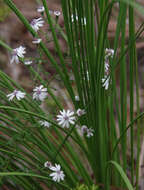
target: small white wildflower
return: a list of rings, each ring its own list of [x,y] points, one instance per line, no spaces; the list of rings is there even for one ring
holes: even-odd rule
[[[37,19],[33,19],[30,24],[31,26],[35,31],[36,33],[38,31],[40,27],[42,27],[44,23],[44,21],[41,17]]]
[[[42,13],[46,10],[45,9],[44,6],[40,6],[37,8],[37,12]]]
[[[59,16],[61,15],[61,12],[59,11],[54,11],[54,15],[58,17]]]
[[[79,108],[76,113],[77,113],[78,116],[81,116],[87,113],[84,111],[86,110],[82,109]]]
[[[74,112],[69,110],[65,111],[67,110],[62,110],[64,111],[60,111],[60,115],[57,115],[57,120],[59,125],[60,125],[64,128],[65,127],[69,128],[70,124],[74,125],[75,123],[75,119]]]
[[[87,132],[88,128],[86,127],[88,126],[84,125],[81,127],[81,130],[82,134],[88,133]]]
[[[45,168],[49,168],[49,170],[52,166],[51,162],[47,161],[44,163],[44,166]]]
[[[17,100],[20,100],[24,98],[25,97],[25,93],[18,90],[14,90],[13,92],[7,95],[9,101],[12,101],[15,96]]]
[[[11,65],[13,62],[19,63],[19,58],[24,58],[24,54],[26,53],[25,48],[26,47],[20,46],[19,47],[12,50],[12,57],[10,61]]]
[[[93,136],[93,134],[94,130],[90,128],[88,128],[87,131],[87,135],[86,135],[88,138],[92,136]]]
[[[93,134],[94,130],[90,128],[89,128],[85,125],[84,124],[81,128],[81,131],[83,135],[86,134],[86,137],[91,138],[89,137],[93,136]]]
[[[32,63],[32,61],[24,61],[24,64],[27,65],[31,65]]]
[[[35,38],[32,42],[34,44],[38,44],[43,40],[39,38]]]
[[[55,166],[51,166],[50,169],[50,170],[54,171],[50,174],[50,177],[52,177],[53,181],[60,182],[62,180],[64,180],[65,175],[63,171],[61,170],[61,166],[59,164],[55,164]]]
[[[40,85],[40,86],[33,89],[34,94],[33,95],[33,99],[39,100],[42,101],[47,97],[48,93],[47,92],[47,88],[43,88],[43,85]]]
[[[79,96],[75,96],[75,101],[80,101],[80,100]]]
[[[113,58],[114,54],[114,50],[112,49],[110,49],[106,48],[105,51],[105,55],[106,53],[105,58],[105,59],[109,59],[107,58],[109,57]]]
[[[106,89],[104,90],[108,90],[109,85],[110,81],[110,76],[105,75],[103,79],[102,77],[102,86]]]
[[[43,126],[49,128],[51,126],[51,122],[50,124],[49,122],[40,120],[39,122],[41,126]]]

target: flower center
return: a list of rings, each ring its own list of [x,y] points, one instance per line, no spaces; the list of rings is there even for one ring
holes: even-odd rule
[[[68,116],[64,116],[64,120],[69,120],[69,117]]]
[[[59,170],[56,172],[59,176],[61,173],[61,171]]]
[[[36,20],[34,20],[36,19],[32,20],[31,25],[33,25],[33,27],[36,23]]]
[[[17,91],[17,90],[16,89],[13,93],[16,97]]]
[[[38,89],[37,92],[38,96],[39,95],[41,94],[41,90]]]

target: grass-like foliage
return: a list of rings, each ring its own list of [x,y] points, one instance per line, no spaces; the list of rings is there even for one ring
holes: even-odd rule
[[[140,141],[141,135],[140,120],[144,115],[140,110],[139,93],[139,84],[137,62],[136,42],[144,30],[144,24],[135,29],[135,25],[134,8],[144,15],[144,9],[137,3],[133,0],[109,1],[111,0],[61,0],[62,12],[54,12],[55,17],[51,16],[46,0],[41,1],[43,6],[39,11],[42,16],[29,22],[19,10],[12,0],[4,0],[4,2],[17,16],[34,38],[38,39],[32,43],[36,43],[40,57],[36,58],[26,58],[26,50],[22,45],[14,49],[0,40],[0,45],[6,48],[11,54],[10,64],[23,64],[29,71],[33,89],[30,93],[2,71],[0,71],[0,184],[2,189],[5,186],[11,189],[37,190],[52,189],[98,190],[102,189],[106,190],[113,189],[139,189],[139,164],[141,143]],[[56,72],[52,79],[57,78],[63,87],[71,108],[66,107],[66,102],[62,101],[61,97],[57,96],[56,90],[51,85],[52,78],[47,77],[48,73],[43,65],[47,59]],[[55,47],[56,56],[50,52],[45,41],[40,39],[39,34],[42,30],[45,21],[49,26]],[[115,17],[116,27],[114,39],[110,41],[108,37],[108,27],[111,20],[113,11],[117,5],[119,11]],[[64,54],[61,49],[58,38],[59,34],[63,37],[67,44],[67,52]],[[58,20],[61,13],[64,19],[64,32],[59,25]],[[52,101],[53,111],[48,111],[49,99]],[[127,24],[129,27],[128,39],[126,39],[126,28]],[[134,113],[134,100],[136,103],[136,110]],[[46,31],[42,34],[47,37]],[[137,150],[135,154],[133,150]]]

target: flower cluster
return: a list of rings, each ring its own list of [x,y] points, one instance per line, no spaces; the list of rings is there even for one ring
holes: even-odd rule
[[[48,176],[52,177],[53,181],[58,182],[60,182],[62,180],[63,181],[65,176],[64,172],[61,170],[61,166],[59,164],[55,164],[55,166],[52,165],[51,162],[46,161],[44,164],[44,168],[45,167],[51,170],[53,172],[49,174],[51,175]]]
[[[71,126],[69,125],[74,125],[76,120],[76,116],[75,116],[73,111],[68,110],[64,110],[59,112],[61,113],[58,115],[57,116],[58,125],[62,126],[64,129],[64,127],[68,128]],[[84,136],[85,133],[87,138],[88,136],[88,138],[92,136],[93,136],[93,134],[94,130],[90,128],[89,128],[85,125],[84,125],[81,127],[80,127],[77,125],[75,126],[79,129],[81,129],[80,130]],[[85,110],[84,109],[80,109],[80,107],[76,112],[77,116],[80,117],[84,115],[85,114],[86,114]]]
[[[106,89],[104,90],[108,90],[109,86],[111,80],[110,79],[109,72],[110,74],[109,62],[109,58],[113,58],[114,54],[114,50],[112,49],[110,49],[106,48],[105,51],[105,56],[104,71],[104,77],[102,79],[102,86]]]
[[[43,85],[40,85],[40,86],[33,89],[33,93],[34,91],[33,95],[33,99],[35,99],[41,101],[42,101],[47,97],[48,93],[47,92],[47,88],[43,88]],[[7,95],[7,96],[9,99],[9,101],[13,100],[13,99],[15,96],[17,100],[20,100],[24,98],[25,97],[25,93],[22,92],[18,90],[14,90],[13,92]]]

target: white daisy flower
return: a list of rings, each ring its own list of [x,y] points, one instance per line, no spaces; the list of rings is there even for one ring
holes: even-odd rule
[[[94,130],[90,128],[88,128],[87,131],[87,135],[86,135],[89,139],[92,135],[93,137],[93,134]]]
[[[94,130],[91,128],[89,128],[85,125],[84,124],[81,128],[81,131],[83,135],[86,134],[86,137],[91,138],[89,137],[93,136],[93,134]]]
[[[35,38],[32,42],[34,44],[38,44],[43,40],[39,38]]]
[[[52,166],[51,162],[47,161],[44,163],[44,166],[45,168],[49,168],[49,170]]]
[[[44,6],[40,6],[37,8],[37,12],[42,13],[46,10],[45,9]]]
[[[43,88],[43,85],[40,85],[40,86],[33,89],[33,93],[34,91],[33,95],[33,99],[39,100],[42,101],[47,97],[48,93],[47,92],[47,88]]]
[[[61,166],[59,164],[55,164],[55,166],[51,166],[50,169],[50,170],[54,171],[50,174],[50,177],[52,177],[53,181],[60,182],[62,180],[64,180],[65,175],[63,171],[61,170]]]
[[[18,90],[14,90],[13,93],[8,94],[7,96],[9,101],[12,101],[15,96],[17,100],[20,100],[24,98],[26,93],[22,92]]]
[[[75,119],[74,112],[69,110],[65,111],[67,110],[62,110],[64,111],[60,111],[60,114],[62,115],[57,115],[57,120],[59,125],[60,125],[64,128],[65,127],[69,128],[70,124],[74,125],[75,123]]]
[[[54,11],[54,15],[58,17],[59,16],[61,15],[61,12],[59,11]]]
[[[75,96],[75,101],[80,101],[80,100],[79,96]]]
[[[103,79],[102,77],[102,86],[106,89],[104,90],[108,90],[109,85],[110,81],[110,76],[105,75]]]
[[[88,128],[86,127],[88,126],[84,125],[81,127],[81,130],[82,134],[88,133],[87,132]]]
[[[81,116],[87,113],[84,111],[86,110],[82,109],[79,108],[76,113],[77,113],[78,116]]]
[[[24,64],[27,65],[31,65],[32,63],[32,61],[24,61]]]
[[[26,47],[20,46],[19,47],[12,50],[12,56],[10,61],[11,65],[13,62],[19,63],[19,58],[24,58],[24,54],[26,53],[25,48]]]
[[[51,126],[51,122],[50,124],[49,122],[40,120],[39,122],[41,126],[43,126],[49,128]]]
[[[30,24],[31,26],[35,31],[36,33],[38,31],[40,27],[42,27],[44,23],[44,21],[41,17],[37,19],[33,19]]]

